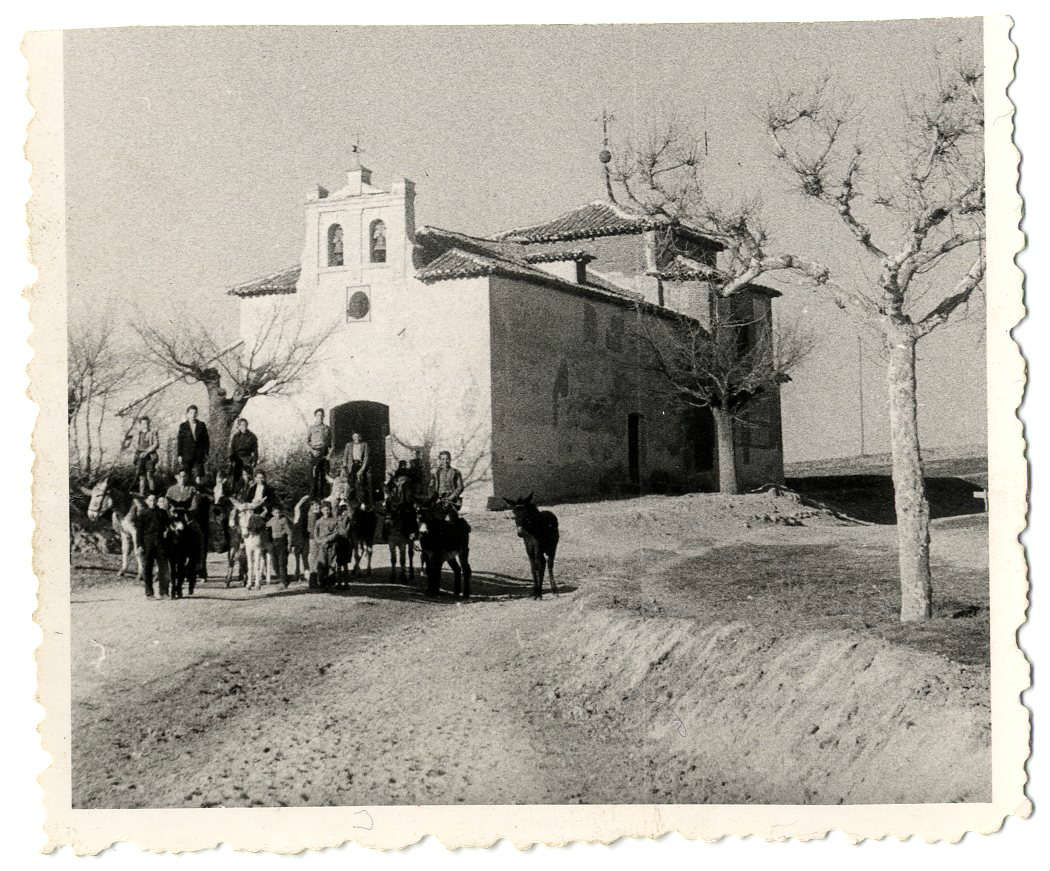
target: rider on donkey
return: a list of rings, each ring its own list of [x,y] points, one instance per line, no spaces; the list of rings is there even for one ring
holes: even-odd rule
[[[371,506],[371,495],[369,482],[369,447],[359,432],[352,432],[351,439],[344,448],[343,465],[357,501]]]
[[[462,506],[462,493],[464,489],[463,477],[459,470],[451,466],[451,455],[449,451],[443,450],[439,454],[437,467],[431,477],[430,488],[432,495],[436,495],[440,503],[444,506],[447,519],[454,520],[458,518],[458,513]]]

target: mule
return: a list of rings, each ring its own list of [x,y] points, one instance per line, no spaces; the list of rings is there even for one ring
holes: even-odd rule
[[[427,580],[426,595],[439,596],[442,568],[446,562],[453,572],[453,596],[470,599],[472,571],[469,562],[469,539],[471,527],[463,517],[450,518],[447,505],[434,496],[419,505],[419,539]]]
[[[553,593],[558,596],[558,588],[555,580],[553,567],[559,539],[559,527],[557,517],[549,510],[540,510],[534,503],[534,493],[530,493],[526,498],[514,500],[504,500],[512,511],[517,530],[517,535],[523,539],[530,564],[533,580],[533,597],[541,600],[545,568],[548,575]]]
[[[95,522],[110,512],[113,531],[119,535],[121,543],[121,577],[128,572],[131,554],[134,554],[137,567],[136,577],[142,580],[143,574],[142,558],[138,545],[138,534],[135,522],[138,514],[146,507],[142,498],[110,483],[110,475],[102,478],[90,489],[82,487],[80,491],[91,498],[86,513],[89,520]]]

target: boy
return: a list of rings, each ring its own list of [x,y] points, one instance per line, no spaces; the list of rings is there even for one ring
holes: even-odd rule
[[[276,504],[273,509],[273,515],[267,523],[270,530],[273,546],[273,560],[276,565],[278,579],[286,589],[290,583],[287,574],[289,548],[292,530],[282,504]]]
[[[331,502],[325,501],[321,503],[321,516],[316,520],[312,535],[316,548],[316,557],[315,564],[317,571],[318,583],[323,587],[327,586],[328,575],[336,563],[336,544],[339,534],[339,523],[333,515]]]

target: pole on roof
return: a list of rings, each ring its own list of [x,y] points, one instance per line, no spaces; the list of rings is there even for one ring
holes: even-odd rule
[[[600,120],[602,125],[602,136],[603,146],[599,153],[599,160],[603,167],[603,172],[607,195],[611,202],[617,203],[612,187],[609,166],[612,156],[609,146],[609,123],[616,118],[603,107],[601,116],[595,119],[596,121]]]

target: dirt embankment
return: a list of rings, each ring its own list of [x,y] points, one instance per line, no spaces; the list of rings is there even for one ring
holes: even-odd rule
[[[585,595],[575,603],[573,615],[552,629],[549,640],[571,664],[548,693],[548,706],[557,715],[588,724],[595,733],[613,735],[625,729],[643,740],[651,767],[662,772],[663,791],[684,801],[798,803],[990,801],[990,720],[987,671],[848,630],[802,635],[781,633],[740,623],[706,626],[689,619],[632,615],[597,605]]]

